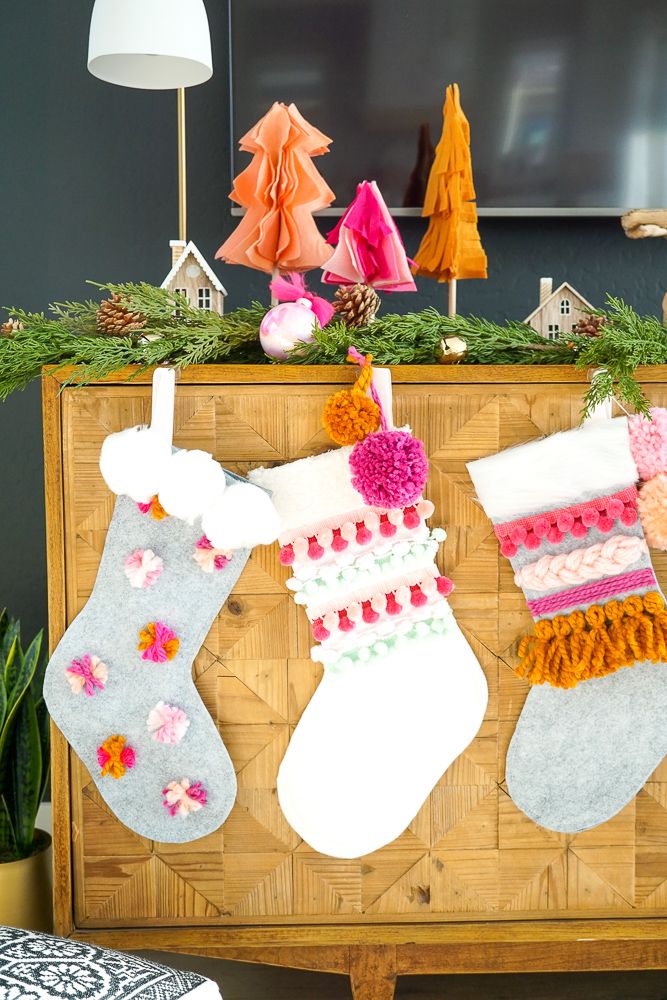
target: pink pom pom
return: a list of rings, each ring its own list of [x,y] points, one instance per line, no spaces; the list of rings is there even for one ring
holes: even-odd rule
[[[655,407],[650,409],[651,421],[641,415],[631,416],[628,420],[628,427],[632,456],[637,467],[639,475],[642,480],[649,480],[659,474],[667,472],[667,408]]]
[[[337,528],[333,530],[333,537],[331,545],[334,552],[343,552],[348,546],[348,541],[342,537],[341,529]]]
[[[315,537],[313,537],[308,539],[308,557],[313,560],[318,560],[324,556],[324,550]]]
[[[130,746],[125,746],[120,754],[120,759],[127,769],[131,769],[134,767],[136,760],[135,750]]]
[[[550,521],[545,517],[538,517],[533,523],[533,531],[536,536],[541,539],[546,535],[550,527]]]
[[[606,502],[606,512],[609,517],[616,519],[622,515],[624,509],[624,505],[623,501],[617,498],[614,498]]]
[[[452,593],[454,586],[453,582],[450,578],[443,576],[439,576],[436,581],[438,593],[442,596],[447,596]]]
[[[600,517],[599,511],[594,508],[585,508],[581,514],[581,520],[584,525],[589,528],[597,525]]]
[[[394,595],[391,593],[387,595],[386,613],[393,616],[399,614],[402,609],[401,605],[397,603]]]
[[[571,534],[576,538],[583,538],[587,533],[587,529],[580,519],[576,519],[571,529]]]
[[[314,639],[321,642],[324,641],[330,637],[330,632],[323,626],[322,619],[318,619],[312,623],[312,632]]]
[[[500,549],[502,554],[506,557],[510,558],[516,555],[518,550],[516,545],[508,538],[505,538],[501,543]]]
[[[420,522],[420,518],[414,506],[411,506],[406,508],[403,519],[403,523],[406,528],[412,530],[419,526]]]
[[[613,529],[614,525],[614,519],[610,517],[604,516],[600,516],[597,526],[600,532],[607,533]]]
[[[287,566],[292,565],[295,557],[293,547],[291,544],[281,547],[279,559],[281,564]]]
[[[561,542],[564,536],[562,531],[556,525],[552,525],[547,533],[547,541],[553,544],[557,544]]]
[[[404,507],[419,499],[425,485],[428,473],[428,463],[423,444],[406,431],[376,431],[355,445],[350,455],[350,466],[352,474],[352,484],[368,505],[384,508]]]
[[[346,611],[343,610],[339,612],[339,629],[344,632],[348,632],[352,631],[355,627],[355,623],[349,618]]]
[[[388,538],[393,537],[396,533],[397,529],[396,525],[391,522],[386,515],[382,515],[379,530],[382,537]]]
[[[357,522],[356,541],[358,545],[368,545],[372,540],[372,533],[366,526],[364,522]]]
[[[621,516],[621,522],[628,527],[636,523],[637,517],[637,509],[632,505],[627,505],[624,510]]]
[[[374,624],[379,620],[380,616],[372,607],[370,601],[364,601],[362,607],[363,607],[362,616],[364,622],[368,624]]]
[[[539,548],[540,544],[540,539],[534,531],[529,531],[526,537],[524,544],[527,549],[532,550]]]
[[[524,543],[527,533],[527,529],[522,525],[517,525],[512,528],[509,534],[510,540],[518,546]]]
[[[562,511],[557,516],[556,521],[556,525],[559,531],[566,533],[570,531],[574,523],[575,518],[571,512],[567,511]]]
[[[410,599],[411,605],[415,607],[421,607],[427,604],[428,600],[427,596],[422,591],[418,584],[410,587],[411,594]]]

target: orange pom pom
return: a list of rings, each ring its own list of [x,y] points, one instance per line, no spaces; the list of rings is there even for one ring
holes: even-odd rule
[[[648,544],[653,548],[667,550],[667,474],[660,473],[643,485],[638,496],[638,505],[641,522]]]
[[[338,445],[352,445],[362,440],[370,433],[378,430],[380,423],[380,410],[376,403],[363,393],[354,389],[339,391],[329,398],[323,411],[323,425],[332,440]]]

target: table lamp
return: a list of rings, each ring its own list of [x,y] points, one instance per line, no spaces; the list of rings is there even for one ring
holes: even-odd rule
[[[205,82],[213,75],[209,26],[203,0],[95,0],[89,33],[88,70],[99,79],[119,85],[143,89],[178,89],[179,239],[186,242],[187,220],[185,88]]]

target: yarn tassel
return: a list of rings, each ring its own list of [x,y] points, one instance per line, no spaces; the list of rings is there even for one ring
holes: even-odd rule
[[[593,605],[584,612],[576,611],[566,616],[559,615],[550,620],[544,619],[536,623],[534,635],[524,637],[518,645],[520,662],[516,672],[532,684],[548,683],[554,687],[573,688],[581,681],[610,674],[622,668],[646,661],[657,663],[667,660],[667,615],[663,596],[655,591],[641,596],[633,595],[621,601],[611,601],[603,606]]]

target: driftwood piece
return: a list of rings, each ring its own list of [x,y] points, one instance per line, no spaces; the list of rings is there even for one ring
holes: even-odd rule
[[[624,214],[620,220],[626,235],[632,239],[640,239],[650,237],[667,236],[667,209],[654,208],[656,209],[634,209]]]

